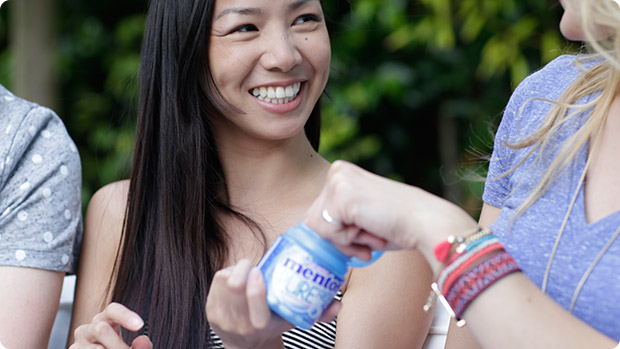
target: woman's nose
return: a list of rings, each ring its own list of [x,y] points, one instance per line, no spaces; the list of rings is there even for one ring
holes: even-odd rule
[[[294,40],[289,33],[283,32],[285,33],[274,33],[274,35],[269,35],[265,41],[264,53],[262,59],[263,66],[268,70],[277,70],[285,72],[289,71],[302,62],[303,58]]]

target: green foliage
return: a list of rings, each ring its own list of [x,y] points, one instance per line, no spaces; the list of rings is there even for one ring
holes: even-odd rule
[[[477,203],[482,185],[460,182],[462,194],[445,191],[450,186],[447,170],[473,162],[470,148],[488,154],[492,140],[488,129],[496,125],[513,88],[532,71],[557,56],[567,47],[557,30],[560,8],[555,0],[334,0],[322,2],[331,34],[333,54],[331,79],[323,103],[323,129],[321,151],[329,160],[347,159],[377,173],[420,186],[466,204]],[[62,107],[59,111],[78,146],[83,162],[85,204],[97,188],[128,175],[137,102],[136,77],[138,71],[140,42],[145,19],[146,0],[106,1],[59,0],[58,23],[59,28],[58,67],[61,83]],[[0,82],[7,83],[11,65],[5,30],[7,14],[0,14]]]
[[[62,107],[59,112],[79,149],[83,168],[83,201],[85,206],[95,190],[106,184],[128,176],[130,159],[135,129],[135,119],[137,100],[137,75],[139,64],[139,52],[145,18],[143,1],[111,1],[104,3],[64,0],[60,3],[61,9],[61,33],[58,57],[62,92]]]
[[[526,0],[354,0],[349,6],[325,6],[330,19],[333,53],[331,81],[327,88],[332,99],[325,104],[324,154],[331,160],[344,157],[378,173],[420,186],[463,203],[480,197],[482,186],[462,182],[460,193],[450,193],[446,171],[456,167],[465,168],[476,162],[471,150],[488,153],[492,144],[490,129],[496,125],[513,88],[532,71],[559,55],[567,44],[563,42],[557,28],[560,8],[555,1]],[[370,137],[372,146],[361,147],[359,143]],[[454,136],[450,132],[454,127],[457,131]]]

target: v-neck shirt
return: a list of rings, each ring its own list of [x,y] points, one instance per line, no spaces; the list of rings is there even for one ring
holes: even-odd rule
[[[574,194],[578,189],[587,158],[588,143],[581,148],[573,162],[556,177],[549,189],[521,215],[514,219],[516,210],[529,195],[547,169],[558,149],[582,124],[591,114],[591,109],[578,112],[574,122],[568,123],[554,133],[554,142],[537,162],[538,151],[528,155],[530,147],[515,150],[507,146],[538,130],[553,104],[542,99],[557,101],[563,92],[583,73],[583,69],[601,62],[595,59],[578,64],[576,56],[564,55],[556,59],[524,80],[516,89],[507,106],[497,132],[483,199],[488,204],[501,208],[499,216],[491,228],[499,237],[525,273],[538,287],[542,287],[546,266],[557,236]],[[588,223],[585,211],[584,189],[581,185],[550,270],[546,293],[564,308],[569,309],[573,295],[585,272],[620,226],[620,211],[615,212],[595,222]],[[617,298],[620,293],[620,238],[618,238],[596,265],[587,279],[576,301],[573,314],[596,329],[616,340],[620,340],[620,303]],[[592,100],[596,93],[576,102],[582,105]],[[522,159],[523,163],[510,173],[505,174]]]

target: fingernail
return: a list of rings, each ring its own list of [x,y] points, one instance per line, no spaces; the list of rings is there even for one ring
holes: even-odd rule
[[[258,268],[255,267],[251,269],[251,270],[248,277],[248,284],[251,285],[255,285],[259,283],[260,282],[260,278],[262,274]]]
[[[131,317],[128,322],[129,326],[130,326],[135,329],[141,329],[144,324],[143,320],[141,318],[137,317]]]

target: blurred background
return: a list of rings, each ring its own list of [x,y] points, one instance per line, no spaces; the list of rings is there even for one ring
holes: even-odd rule
[[[480,204],[482,182],[468,180],[471,174],[484,174],[485,164],[479,156],[490,153],[493,133],[511,92],[523,78],[560,54],[580,49],[561,39],[558,28],[561,8],[557,0],[323,0],[333,51],[331,78],[323,102],[323,129],[320,152],[329,160],[346,159],[376,173],[424,188],[464,206],[476,217]],[[0,82],[19,96],[52,108],[60,115],[79,149],[83,165],[83,204],[85,208],[93,193],[103,185],[128,176],[135,123],[140,45],[147,6],[147,0],[10,0],[0,7]]]

